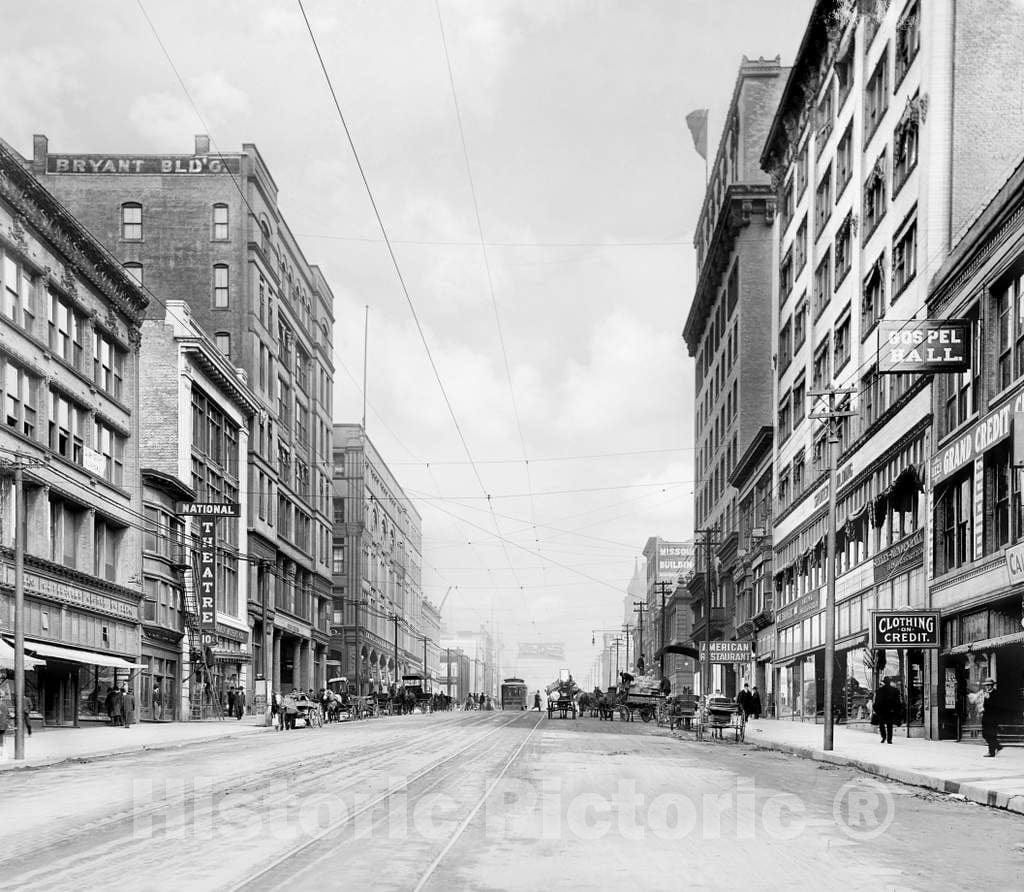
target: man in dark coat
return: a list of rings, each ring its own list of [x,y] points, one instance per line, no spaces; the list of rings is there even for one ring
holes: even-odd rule
[[[981,712],[981,721],[982,735],[990,751],[984,757],[993,757],[1003,748],[998,739],[998,725],[1004,718],[1006,710],[1003,696],[997,689],[995,678],[988,677],[982,683],[978,698],[978,705]]]
[[[123,705],[122,694],[118,688],[112,687],[107,697],[106,702],[107,711],[110,718],[112,726],[122,726]]]
[[[744,684],[743,689],[736,695],[736,702],[744,721],[746,721],[751,712],[751,693],[748,684]]]
[[[637,664],[636,664],[638,672],[641,675],[645,674],[646,663],[645,659],[645,655],[642,653],[637,661]]]
[[[760,694],[756,685],[751,689],[750,702],[750,713],[754,719],[760,719],[762,710],[762,704]]]
[[[875,693],[873,709],[873,718],[877,719],[881,742],[891,744],[894,724],[902,722],[902,701],[898,689],[891,685],[891,676],[885,676],[882,684]]]
[[[122,716],[122,722],[125,727],[130,727],[134,720],[136,704],[133,690],[122,684],[121,694]]]
[[[245,690],[240,686],[236,689],[234,702],[235,710],[235,715],[238,720],[242,719],[245,711],[246,701]]]

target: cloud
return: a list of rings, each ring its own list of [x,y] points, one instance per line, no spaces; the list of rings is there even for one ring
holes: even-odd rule
[[[138,96],[132,103],[127,116],[148,145],[166,152],[169,146],[182,145],[184,138],[203,129],[215,135],[221,131],[221,122],[241,116],[249,110],[249,99],[245,92],[230,82],[222,71],[214,71],[187,80],[188,96],[182,91],[155,91]]]

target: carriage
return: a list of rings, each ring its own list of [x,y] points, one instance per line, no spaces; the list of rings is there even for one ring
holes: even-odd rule
[[[572,719],[577,719],[575,696],[580,693],[580,689],[576,684],[568,670],[563,669],[560,673],[559,679],[546,687],[548,719],[553,718],[557,711],[560,718],[565,719],[571,714]]]
[[[431,711],[431,695],[427,692],[427,688],[425,680],[423,676],[418,674],[402,675],[402,683],[407,699],[410,692],[415,700],[414,709],[418,709],[421,713],[427,713]]]
[[[522,711],[527,710],[527,687],[524,680],[519,678],[506,678],[501,686],[501,710],[514,709]]]

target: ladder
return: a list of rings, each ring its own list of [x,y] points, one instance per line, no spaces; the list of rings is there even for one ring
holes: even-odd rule
[[[208,661],[208,651],[202,644],[198,605],[195,588],[196,568],[195,563],[196,557],[193,551],[192,562],[177,564],[181,577],[184,602],[184,616],[189,646],[191,672],[189,688],[190,716],[192,720],[197,721],[212,717],[221,720],[225,719],[221,702],[214,687],[211,665]]]

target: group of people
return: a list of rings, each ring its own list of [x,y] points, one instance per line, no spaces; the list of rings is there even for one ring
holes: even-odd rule
[[[228,686],[226,693],[227,708],[226,713],[227,717],[234,717],[241,720],[245,712],[246,702],[246,696],[244,688],[240,686]]]
[[[108,692],[104,700],[104,706],[112,727],[129,727],[134,723],[136,710],[136,702],[133,689],[123,682],[120,687],[113,685]]]
[[[751,719],[760,719],[762,711],[762,703],[760,693],[756,685],[752,689],[749,684],[744,684],[743,689],[736,695],[736,703],[745,722]]]
[[[482,693],[468,693],[463,706],[464,711],[480,710],[481,711],[494,711],[494,705],[491,697]]]

